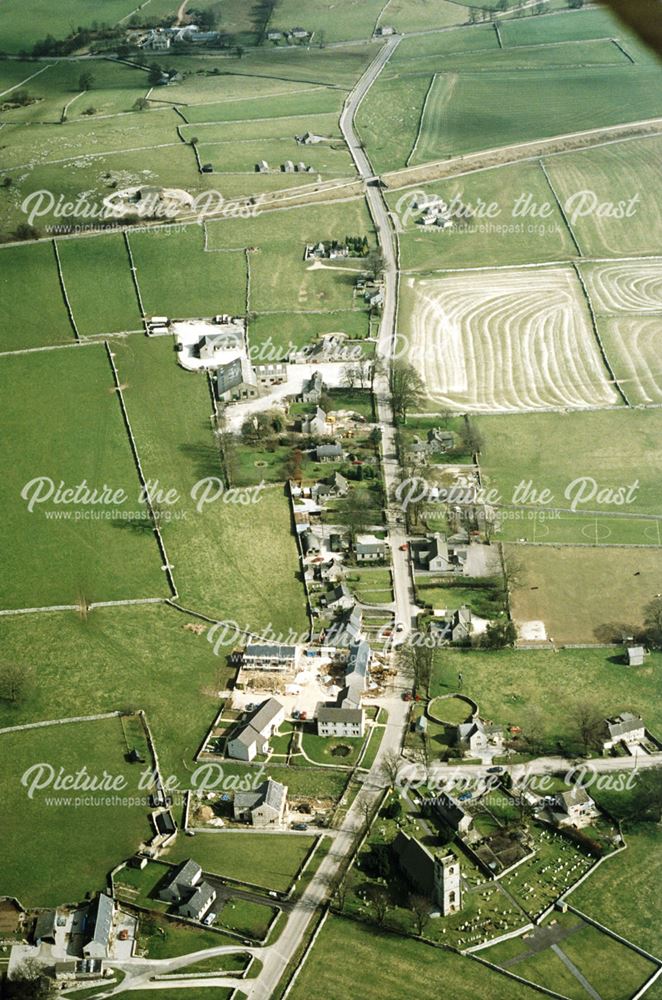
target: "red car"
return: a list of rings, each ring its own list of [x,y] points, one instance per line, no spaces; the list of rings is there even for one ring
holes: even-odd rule
[[[407,551],[408,549],[408,543],[404,543],[399,547],[401,551]]]

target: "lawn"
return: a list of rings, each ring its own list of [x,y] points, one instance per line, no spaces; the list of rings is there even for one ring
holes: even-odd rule
[[[202,104],[186,106],[180,109],[186,120],[191,123],[222,122],[243,122],[268,119],[274,123],[294,115],[326,115],[331,112],[339,113],[345,95],[343,91],[321,86],[313,86],[282,81],[265,81],[258,78],[245,77],[237,80],[245,93]],[[223,87],[229,86],[237,79],[226,75],[223,79]],[[319,128],[318,120],[313,120],[309,124],[311,132]]]
[[[208,485],[214,496],[222,470],[209,419],[211,404],[206,379],[177,367],[171,339],[132,337],[118,343],[116,360],[121,378],[127,382],[126,403],[141,452],[146,476],[158,481],[160,489],[177,491],[177,503],[164,507],[164,538],[183,605],[216,617],[235,620],[241,627],[254,630],[271,624],[277,632],[306,629],[305,603],[298,575],[298,560],[294,537],[291,532],[289,507],[281,486],[269,487],[254,495],[257,502],[245,503],[252,495],[242,494],[243,502],[224,502],[224,494],[197,509],[203,487],[195,487],[203,480],[212,480]],[[259,546],[265,566],[257,579],[252,559],[247,559],[247,546]],[[215,258],[235,255],[208,255]]]
[[[53,248],[50,244],[33,244],[22,246],[13,246],[0,249],[0,285],[3,295],[4,322],[0,339],[1,351],[8,351],[39,347],[52,344],[73,342],[74,334],[66,309],[59,282]],[[2,193],[0,200],[7,197]]]
[[[366,738],[330,738],[317,735],[315,724],[305,725],[302,737],[302,747],[307,757],[318,764],[350,766],[355,764],[359,757]]]
[[[127,748],[120,719],[112,719],[86,723],[76,723],[22,732],[6,733],[1,736],[0,772],[3,791],[0,820],[3,830],[3,892],[18,897],[24,906],[51,906],[81,900],[86,893],[105,888],[107,873],[123,858],[134,853],[142,841],[152,837],[144,793],[138,792],[139,765],[128,765],[124,759]],[[61,766],[67,776],[75,774],[82,768],[99,779],[106,773],[125,782],[113,794],[106,791],[59,791],[51,785],[36,791],[29,797],[29,786],[36,776],[30,769],[42,762],[51,766],[56,774]],[[106,799],[125,795],[128,801],[112,805]],[[21,777],[27,774],[25,786]]]
[[[657,410],[623,410],[557,414],[533,414],[475,418],[483,440],[480,461],[487,490],[497,489],[502,505],[527,506],[538,510],[569,509],[573,504],[579,516],[597,512],[606,516],[613,515],[662,514],[655,468],[662,460],[662,412]],[[637,482],[636,488],[619,503],[605,494],[598,498],[598,490],[626,488]],[[543,490],[548,490],[547,503],[535,503],[531,489],[539,496]],[[531,482],[531,488],[523,495],[523,490],[516,491],[519,484]]]
[[[57,244],[67,293],[80,336],[123,331],[133,331],[142,330],[141,316],[130,270],[130,263],[122,234],[115,234],[82,240],[60,240]]]
[[[327,311],[316,313],[300,311],[268,313],[251,318],[248,325],[250,344],[256,360],[263,356],[271,360],[285,359],[291,350],[316,341],[328,334],[345,334],[348,339],[363,341],[369,334],[369,315],[366,310],[352,309],[347,301],[346,308],[336,311]]]
[[[157,960],[182,956],[190,953],[221,946],[231,946],[237,944],[235,938],[207,928],[198,928],[188,924],[176,922],[154,913],[140,920],[140,932],[137,951],[142,951],[152,960]],[[168,990],[168,995],[177,991]]]
[[[579,969],[604,1000],[629,1000],[651,975],[656,970],[656,966],[633,951],[617,942],[594,927],[589,926],[580,932],[563,941],[560,947],[567,956]]]
[[[534,992],[459,955],[432,947],[346,918],[331,916],[326,922],[291,992],[292,1000],[300,1000],[312,996],[319,1000],[335,1000],[353,995],[357,982],[361,982],[361,994],[364,1000],[400,1000],[404,983],[415,984],[416,993],[420,1000],[436,1000],[441,995],[452,996],[453,1000],[474,1000],[475,996],[488,997],[492,1000],[533,1000]],[[343,957],[342,963],[336,962],[339,955]],[[372,970],[367,978],[366,969]]]
[[[114,386],[112,371],[104,347],[94,345],[20,356],[4,356],[1,367],[8,463],[2,489],[5,516],[1,530],[6,557],[0,590],[0,607],[19,608],[168,595],[157,545],[139,498],[141,488]],[[81,502],[58,502],[58,489],[75,489],[84,482],[86,490],[99,493]],[[47,382],[50,387],[48,395],[48,420],[37,418],[33,391]],[[23,500],[20,492],[37,478],[43,483],[30,487]],[[38,488],[44,500],[28,507]]]
[[[446,27],[467,22],[468,14],[458,4],[444,0],[390,0],[380,19],[380,24],[393,26],[398,32],[409,32],[421,30],[427,30],[434,27]]]
[[[134,10],[133,0],[64,0],[54,7],[50,0],[6,0],[0,22],[4,50],[11,52],[18,52],[50,33],[58,38],[65,38],[71,30],[72,25],[85,25],[89,27],[94,22],[111,25]]]
[[[659,548],[580,547],[547,545],[540,546],[506,545],[506,564],[510,567],[512,595],[511,605],[514,622],[544,621],[547,635],[559,643],[589,643],[621,640],[623,634],[631,634],[641,628],[645,615],[644,609],[660,591],[661,580]]]
[[[655,824],[642,824],[626,831],[627,850],[613,857],[570,896],[569,901],[572,905],[653,954],[659,954],[660,947],[658,923],[652,917],[652,901],[659,897],[662,880],[662,852],[660,848],[662,835]]]
[[[198,831],[195,840],[179,838],[168,851],[165,859],[172,862],[179,862],[193,856],[205,872],[260,886],[272,890],[286,892],[314,842],[315,837],[298,835],[244,832],[228,832],[214,833]]]
[[[561,650],[555,653],[548,650],[508,650],[487,652],[446,650],[438,653],[430,688],[431,696],[458,691],[458,672],[463,675],[462,692],[478,703],[481,716],[506,727],[519,726],[526,734],[536,732],[544,748],[552,752],[560,741],[570,749],[578,749],[578,725],[572,718],[579,703],[589,703],[606,717],[626,710],[641,713],[653,734],[662,733],[662,707],[658,707],[662,686],[660,671],[662,659],[659,654],[652,654],[643,667],[629,670],[621,663],[622,655],[618,650],[601,649]]]

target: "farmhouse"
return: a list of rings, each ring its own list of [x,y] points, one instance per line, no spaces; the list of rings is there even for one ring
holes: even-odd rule
[[[329,425],[327,421],[327,415],[324,410],[317,406],[314,414],[303,416],[301,423],[301,433],[317,437],[329,435]]]
[[[307,145],[317,144],[324,141],[324,137],[316,135],[308,131],[301,136],[295,136],[297,143]]]
[[[457,741],[459,745],[466,747],[466,755],[471,756],[489,753],[498,755],[503,749],[503,727],[485,722],[477,717],[472,720],[457,727]]]
[[[345,497],[349,491],[349,482],[341,473],[336,472],[326,480],[316,483],[312,489],[313,498],[318,502],[337,497]]]
[[[445,536],[436,532],[431,538],[427,540],[426,547],[419,552],[420,560],[429,572],[442,573],[454,573],[463,571],[467,556],[468,546],[463,544],[458,545],[449,543]]]
[[[449,794],[443,792],[428,801],[428,808],[434,813],[452,830],[459,835],[464,835],[469,831],[473,823],[473,817],[466,812],[458,800]]]
[[[54,945],[55,943],[57,914],[56,910],[48,910],[38,914],[33,935],[34,943],[38,946],[44,943]]]
[[[261,706],[227,743],[227,755],[233,758],[250,762],[258,754],[266,753],[270,737],[277,731],[285,716],[284,706],[275,698],[271,698],[264,702]]]
[[[297,646],[273,643],[249,643],[245,648],[241,664],[246,668],[272,670],[283,670],[294,666],[297,653]]]
[[[316,460],[319,462],[330,462],[341,461],[344,457],[344,453],[340,443],[335,442],[328,444],[316,446]]]
[[[202,880],[189,898],[178,907],[177,911],[179,915],[193,920],[200,921],[209,910],[216,898],[216,890],[208,883]]]
[[[387,547],[387,542],[383,539],[378,539],[374,534],[362,534],[357,536],[354,545],[354,550],[357,563],[375,562],[384,561],[386,557]]]
[[[357,643],[361,634],[363,619],[362,609],[356,604],[351,610],[345,611],[343,615],[329,627],[325,634],[325,644],[339,648],[347,648]]]
[[[359,640],[350,646],[349,654],[345,674],[345,687],[339,696],[339,706],[345,708],[359,708],[362,696],[367,687],[369,674],[369,667],[372,654],[371,648],[366,640]]]
[[[316,710],[317,732],[321,737],[341,737],[358,738],[363,737],[365,729],[365,718],[363,709],[357,708],[343,708],[336,704],[319,705]]]
[[[322,598],[326,607],[346,610],[355,606],[355,598],[346,583],[341,582]]]
[[[571,790],[556,794],[552,807],[552,813],[554,820],[558,826],[568,826],[581,827],[591,823],[599,814],[596,804],[582,787],[575,786]]]
[[[470,638],[473,629],[471,609],[468,606],[464,605],[448,614],[437,621],[432,621],[432,628],[440,639],[450,642],[463,642]]]
[[[254,371],[257,382],[260,387],[265,388],[286,383],[288,374],[288,367],[286,363],[264,363],[254,365]]]
[[[375,31],[375,35],[378,37],[382,37],[391,36],[395,34],[395,28],[391,26],[378,26]]]
[[[441,912],[443,917],[459,911],[462,905],[460,862],[454,854],[433,853],[416,839],[401,830],[393,843],[393,849],[400,867],[406,878],[417,891],[431,899]]]
[[[202,869],[194,860],[188,859],[171,872],[165,884],[158,893],[160,899],[168,903],[179,904],[191,895],[201,878]]]
[[[234,797],[233,811],[235,820],[248,822],[253,826],[259,828],[282,826],[285,820],[287,805],[287,786],[269,778],[254,791],[246,792],[237,792]]]
[[[325,387],[322,375],[320,371],[315,371],[310,378],[303,385],[301,396],[301,401],[305,403],[312,403],[319,404],[323,394]]]
[[[111,936],[114,916],[114,902],[112,898],[104,893],[99,893],[95,900],[89,905],[85,919],[85,933],[88,938],[87,942],[83,947],[83,956],[91,958],[109,958]]]
[[[605,720],[602,747],[604,753],[622,744],[628,746],[642,742],[646,737],[646,728],[641,717],[629,712],[624,712],[613,718]]]

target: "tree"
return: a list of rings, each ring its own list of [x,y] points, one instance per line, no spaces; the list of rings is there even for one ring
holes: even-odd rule
[[[382,886],[378,885],[376,886],[370,886],[369,898],[374,910],[375,921],[379,926],[383,926],[388,910],[389,900],[388,891]]]
[[[418,894],[411,894],[409,902],[409,906],[411,910],[418,935],[421,936],[430,920],[430,903],[426,897]]]
[[[12,1000],[49,1000],[56,995],[55,981],[44,974],[43,966],[36,959],[25,959],[13,972],[6,984],[6,994]]]
[[[384,817],[390,819],[398,819],[402,813],[402,805],[399,798],[394,798],[383,811]]]
[[[244,55],[245,51],[244,47],[240,45],[237,45],[235,51],[238,58],[238,59],[242,59],[243,55]]]
[[[133,109],[137,111],[143,111],[149,108],[149,100],[143,97],[139,97],[133,104]]]
[[[408,412],[421,401],[424,389],[422,381],[417,371],[408,361],[399,361],[392,365],[390,383],[392,402],[395,418],[405,424]]]
[[[151,63],[148,73],[148,81],[152,86],[157,85],[160,81],[163,75],[163,70],[161,66],[157,63]]]
[[[656,648],[662,648],[662,597],[657,597],[644,608],[644,624],[646,632],[646,639],[649,644]]]
[[[601,744],[601,738],[604,722],[604,714],[598,710],[594,704],[587,702],[580,702],[575,705],[572,715],[574,726],[578,738],[583,747],[584,752],[586,756],[590,749],[598,749]]]
[[[32,688],[34,679],[34,672],[32,667],[9,661],[0,663],[0,699],[14,705],[22,704],[27,698]]]
[[[467,416],[460,432],[460,436],[466,449],[473,454],[479,454],[483,445],[482,435],[476,426],[471,421]]]
[[[95,78],[93,74],[89,71],[85,71],[80,75],[79,80],[79,89],[86,92],[90,90],[95,82]]]
[[[501,649],[513,646],[517,638],[517,629],[513,622],[508,619],[506,620],[489,624],[480,639],[479,644],[482,648],[493,649]]]
[[[38,229],[25,222],[21,222],[15,229],[13,234],[17,240],[34,240],[39,238],[40,234]]]
[[[379,769],[379,774],[388,784],[390,788],[394,788],[398,778],[400,767],[400,756],[398,752],[394,750],[387,750],[383,757]]]
[[[378,280],[383,274],[385,267],[385,258],[381,248],[373,248],[367,255],[365,259],[366,263],[366,269],[374,280]]]

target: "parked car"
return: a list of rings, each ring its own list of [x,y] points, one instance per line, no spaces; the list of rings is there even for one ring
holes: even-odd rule
[[[308,830],[308,824],[303,822],[299,822],[292,824],[292,829],[298,831],[304,831]]]
[[[206,915],[203,920],[203,924],[207,926],[211,926],[216,919],[216,914],[213,912]]]
[[[487,767],[487,772],[490,773],[494,773],[496,774],[501,773],[505,770],[503,766],[496,765],[488,768]]]
[[[400,550],[403,551],[403,552],[408,550],[408,543],[405,543],[399,546]]]

